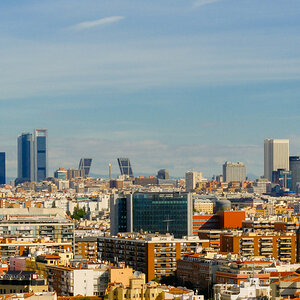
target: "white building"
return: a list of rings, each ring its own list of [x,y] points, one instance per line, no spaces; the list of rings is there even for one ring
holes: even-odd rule
[[[287,171],[289,171],[289,140],[287,139],[266,139],[264,142],[264,177],[268,179],[270,181],[272,181],[272,173],[273,171],[277,171],[279,169],[283,169]]]
[[[189,192],[195,189],[197,184],[198,182],[199,184],[202,180],[202,174],[201,172],[197,172],[189,171],[185,173],[186,187],[186,191]]]
[[[88,263],[81,266],[76,267],[48,266],[49,271],[49,289],[52,291],[57,291],[58,295],[63,296],[74,296],[78,295],[87,296],[97,296],[104,295],[106,289],[108,284],[109,279],[109,275],[108,266],[104,264],[96,264]]]
[[[270,193],[272,188],[272,185],[270,181],[264,178],[260,178],[262,179],[258,179],[254,182],[252,187],[248,188],[248,191],[249,193],[262,194]]]
[[[262,297],[266,297],[266,299],[270,299],[270,285],[260,285],[258,278],[250,278],[248,282],[243,282],[239,285],[233,284],[215,284],[213,288],[214,292],[214,300],[241,300],[245,299],[250,300],[261,299]]]
[[[245,180],[246,178],[246,167],[244,163],[239,162],[235,163],[229,162],[225,162],[225,163],[223,166],[223,178],[224,182],[230,182],[237,181],[241,182]]]

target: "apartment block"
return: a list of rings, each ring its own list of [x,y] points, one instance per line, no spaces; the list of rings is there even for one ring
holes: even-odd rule
[[[59,296],[74,296],[78,295],[87,296],[103,296],[108,285],[109,275],[108,266],[104,264],[92,264],[87,263],[85,264],[81,264],[77,266],[69,266],[71,267],[48,265],[46,266],[47,270],[49,286],[49,291],[56,291]]]
[[[270,259],[260,260],[249,259],[247,260],[235,260],[224,264],[219,266],[218,270],[216,272],[216,283],[221,284],[236,284],[238,285],[249,280],[250,278],[254,278],[258,279],[260,283],[266,285],[270,283],[270,271],[267,269],[274,266],[274,260]]]
[[[114,237],[98,237],[98,251],[100,259],[114,263],[123,262],[128,266],[138,271],[145,273],[148,281],[163,276],[173,275],[176,268],[176,261],[181,258],[182,255],[191,252],[197,252],[197,249],[202,246],[203,241],[199,240],[196,236],[179,239],[174,238],[172,235],[158,235],[152,234],[144,235],[132,233],[132,234],[124,233]]]
[[[221,234],[220,239],[220,251],[223,253],[231,253],[238,254],[245,257],[259,256],[263,256],[267,257],[271,256],[281,261],[286,262],[295,263],[297,251],[296,247],[296,233],[290,233],[270,231],[271,232],[258,232],[248,233],[236,232]]]
[[[4,208],[0,210],[0,235],[4,238],[22,237],[23,238],[49,238],[52,242],[61,243],[70,242],[74,247],[74,224],[73,220],[69,218],[63,210],[56,208]]]
[[[177,269],[176,274],[181,283],[185,285],[185,282],[190,282],[196,287],[203,290],[204,289],[208,290],[211,289],[212,284],[216,283],[216,272],[220,265],[224,264],[228,261],[223,258],[210,258],[206,257],[202,254],[195,253],[193,254],[187,254],[182,257],[182,259],[178,260],[177,265]]]
[[[83,258],[88,260],[89,261],[97,261],[97,237],[76,237],[75,240],[75,255],[79,255]]]
[[[54,252],[57,251],[71,251],[73,247],[72,243],[67,241],[61,241],[59,242],[51,241],[50,238],[41,239],[35,238],[9,238],[1,239],[0,237],[0,255],[1,259],[8,259],[12,256],[26,256],[33,253],[42,248],[46,250]]]

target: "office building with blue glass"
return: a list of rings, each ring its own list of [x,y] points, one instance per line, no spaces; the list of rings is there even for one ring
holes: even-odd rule
[[[34,132],[34,164],[35,162],[34,169],[34,181],[38,181],[36,182],[42,181],[46,179],[48,175],[48,155],[47,134],[47,130],[45,129],[35,129]]]
[[[133,173],[131,165],[129,158],[119,158],[117,159],[120,170],[121,175],[127,176],[131,178],[134,178]]]
[[[21,181],[33,181],[34,179],[34,157],[33,153],[34,151],[33,146],[34,148],[33,141],[33,135],[30,133],[23,133],[22,135],[18,137],[18,179]]]
[[[28,133],[24,133],[20,136],[18,138],[18,182],[33,181],[41,181],[47,178],[48,174],[48,157],[47,134],[47,129],[35,129],[34,134]]]
[[[119,232],[149,232],[153,233],[157,232],[163,234],[170,233],[179,238],[185,236],[192,235],[192,220],[193,210],[191,194],[184,192],[145,192],[147,193],[137,192],[132,194],[124,196],[120,196],[112,195],[110,204],[111,214],[111,234],[115,235]]]
[[[300,157],[298,156],[290,156],[289,159],[289,163],[291,174],[291,189],[296,192],[299,193],[298,188],[299,190],[300,184]]]
[[[89,174],[91,166],[92,160],[92,158],[81,158],[79,164],[79,169],[84,170],[84,177],[87,177]]]
[[[0,185],[2,184],[6,184],[6,163],[5,152],[0,152]]]

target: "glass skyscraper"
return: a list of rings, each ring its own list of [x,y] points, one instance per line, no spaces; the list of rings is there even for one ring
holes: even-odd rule
[[[132,167],[131,169],[131,164],[129,158],[119,158],[117,159],[118,161],[119,166],[121,174],[121,175],[125,175],[130,177],[134,177],[133,174]]]
[[[47,178],[48,174],[48,156],[47,135],[47,130],[45,129],[35,129],[34,132],[34,158],[35,162],[34,171],[34,180],[37,181],[42,181]]]
[[[22,135],[18,137],[18,179],[22,181],[33,181],[34,179],[34,171],[33,140],[33,135],[29,133],[23,133]]]
[[[79,169],[83,169],[84,171],[84,175],[86,178],[89,174],[91,166],[92,160],[92,158],[81,158],[79,164]]]
[[[18,137],[18,182],[31,181],[41,181],[47,178],[48,168],[48,158],[47,135],[47,129],[35,129],[33,135],[30,133],[24,133]]]
[[[6,184],[6,167],[5,152],[0,152],[0,184]]]
[[[294,192],[295,191],[299,192],[297,188],[297,184],[298,185],[300,186],[300,157],[298,156],[290,156],[289,159],[289,164],[291,173],[292,181],[291,188]]]

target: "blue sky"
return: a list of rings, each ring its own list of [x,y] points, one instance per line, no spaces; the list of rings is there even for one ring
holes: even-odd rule
[[[186,170],[200,170],[207,176],[221,173],[221,166],[226,160],[246,162],[248,172],[260,176],[263,172],[263,139],[268,138],[289,138],[291,154],[300,154],[300,84],[300,0],[162,0],[158,1],[128,0],[76,0],[26,1],[2,0],[0,4],[0,112],[0,151],[7,151],[8,176],[16,176],[16,139],[19,134],[38,128],[48,128],[50,176],[57,167],[76,167],[81,156],[90,156],[94,158],[93,173],[107,174],[107,165],[111,161],[114,173],[118,172],[116,158],[120,156],[130,156],[134,172],[154,174],[159,168],[168,168],[172,176],[183,176]]]

